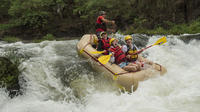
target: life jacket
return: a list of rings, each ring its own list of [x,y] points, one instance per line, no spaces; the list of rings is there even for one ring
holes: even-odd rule
[[[102,21],[103,20],[99,18],[103,16],[99,16],[97,19],[95,27],[97,31],[99,29],[102,31],[106,31],[107,27],[106,29],[106,23]]]
[[[127,49],[126,55],[131,55],[131,59],[129,60],[127,60],[133,62],[137,60],[138,56],[138,54],[132,55],[133,54],[137,52],[137,50],[135,46],[133,44],[133,48],[131,48],[128,46],[127,45],[128,51]]]
[[[110,48],[110,43],[109,45],[110,38],[107,39],[103,38],[101,40],[103,43],[102,49],[107,50]]]
[[[122,62],[126,61],[126,56],[119,46],[115,47],[111,46],[110,51],[113,52],[114,52],[115,62],[116,64],[120,64]]]

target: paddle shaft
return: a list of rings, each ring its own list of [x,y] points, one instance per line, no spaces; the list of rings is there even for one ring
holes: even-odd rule
[[[131,55],[134,55],[142,53],[141,52],[155,45],[161,45],[167,42],[166,37],[164,37],[160,38],[160,39],[155,42],[157,43],[154,43],[154,44],[142,49],[139,51]]]
[[[140,50],[133,54],[132,55],[140,54],[140,53],[149,48],[153,46],[154,45],[151,45],[147,47]]]
[[[94,57],[88,53],[88,52],[83,49],[83,53],[84,52],[97,62],[106,69],[114,75],[116,75],[116,73],[115,73],[108,68],[100,62]],[[120,73],[120,75],[121,75],[121,74]]]
[[[142,49],[142,51],[143,51],[153,46],[154,45],[151,45],[147,47]]]

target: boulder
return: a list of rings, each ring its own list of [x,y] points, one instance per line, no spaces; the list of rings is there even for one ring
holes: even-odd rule
[[[6,88],[7,92],[8,90],[9,95],[11,98],[21,93],[20,91],[20,87],[18,77],[20,73],[16,64],[12,63],[9,59],[4,57],[0,57],[0,86],[4,88]]]

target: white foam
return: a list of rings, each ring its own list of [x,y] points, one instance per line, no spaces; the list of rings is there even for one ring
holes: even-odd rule
[[[102,91],[91,87],[91,86],[95,87],[95,79],[86,79],[90,82],[84,82],[92,85],[88,86],[89,93],[87,92],[86,96],[78,100],[73,94],[72,89],[63,85],[56,73],[57,68],[53,65],[59,61],[65,63],[77,61],[77,54],[75,50],[77,40],[63,41],[54,41],[52,42],[48,41],[36,44],[25,44],[21,43],[13,44],[1,44],[0,47],[12,46],[21,48],[21,52],[27,54],[31,54],[31,58],[22,63],[21,68],[26,67],[26,69],[22,75],[28,79],[27,86],[25,90],[25,94],[12,99],[11,100],[3,90],[0,91],[0,112],[199,112],[200,110],[200,55],[200,41],[194,40],[187,44],[176,38],[168,38],[168,43],[160,46],[155,46],[145,51],[148,55],[147,58],[166,67],[168,71],[164,76],[160,76],[141,82],[137,91],[131,94],[124,93],[120,95],[115,92],[117,91]],[[147,46],[153,44],[158,39],[157,35],[150,38]],[[88,72],[89,73],[93,71],[82,69],[84,79]],[[101,86],[107,86],[102,84]]]

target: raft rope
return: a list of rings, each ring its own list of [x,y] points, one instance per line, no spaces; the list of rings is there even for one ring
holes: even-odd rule
[[[80,52],[81,53],[84,52],[93,59],[97,62],[102,66],[108,70],[109,72],[113,74],[113,80],[117,80],[118,76],[121,75],[128,73],[131,73],[129,72],[115,73],[105,66],[100,62],[99,63],[98,59],[91,55],[86,51],[84,50],[91,42],[93,36],[94,35],[90,34],[90,42],[89,42],[84,46]],[[162,71],[162,68],[160,64],[156,63],[155,64],[159,66],[160,66],[160,70],[158,71]],[[82,51],[83,52],[81,52],[81,51]]]
[[[113,79],[116,80],[117,80],[118,76],[121,75],[128,73],[130,73],[130,72],[116,73],[115,73],[105,66],[100,62],[97,60],[99,59],[97,59],[91,55],[86,51],[84,50],[90,43],[92,39],[93,35],[91,33],[90,36],[90,42],[85,45],[80,52],[82,53],[83,51],[84,52],[97,62],[105,68],[110,72],[113,74]],[[82,52],[81,52],[81,51],[82,51]]]
[[[115,73],[105,66],[94,57],[87,52],[88,51],[83,50],[83,51],[97,62],[105,68],[110,72],[113,74],[113,80],[117,80],[119,74],[120,76],[122,73],[121,74],[119,73],[120,74]],[[126,90],[125,87],[121,86],[123,85],[117,84],[118,85],[116,86],[122,90]],[[124,74],[124,73],[123,72],[123,74]]]
[[[94,35],[90,34],[90,39],[88,43],[80,50],[80,54],[82,54],[84,49],[91,43],[92,37]]]
[[[123,74],[130,73],[130,72],[116,73],[115,73],[105,66],[100,62],[99,63],[98,59],[93,56],[86,51],[85,52],[85,48],[90,44],[90,42],[88,43],[83,47],[84,48],[80,50],[80,54],[81,53],[84,52],[94,60],[97,62],[111,73],[113,74],[113,80],[117,80],[118,76]],[[118,86],[121,90],[125,90],[126,91],[125,87],[121,86],[123,85],[117,84],[117,88]],[[90,40],[91,42],[92,36],[92,35],[90,35]],[[81,52],[81,51],[82,51],[83,52]]]
[[[104,67],[110,72],[114,75],[118,75],[112,71],[101,63],[94,57],[87,52],[88,51],[83,50],[83,52],[84,52],[97,62]]]

